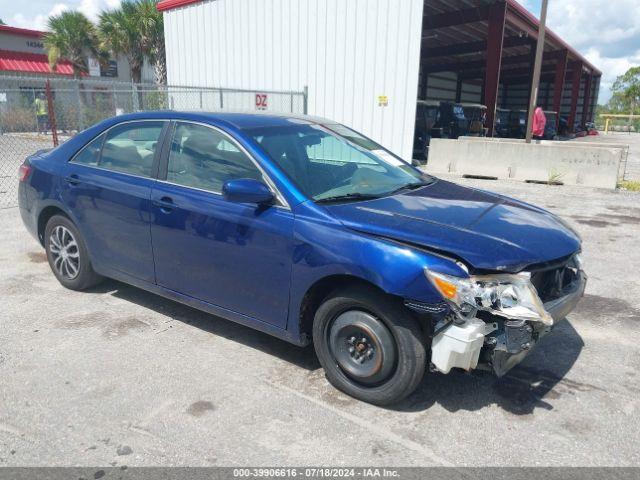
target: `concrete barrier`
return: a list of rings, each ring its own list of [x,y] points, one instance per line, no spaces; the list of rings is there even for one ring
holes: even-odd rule
[[[605,142],[570,140],[533,140],[532,143],[543,145],[561,145],[571,147],[576,146],[580,147],[586,145],[595,147],[608,148],[612,147],[617,148],[621,148],[627,152],[630,148],[629,144],[621,143]],[[525,143],[525,139],[519,139],[495,137],[482,137],[462,136],[457,139],[463,141],[487,141],[503,143]]]
[[[623,148],[602,145],[594,146],[586,143],[545,141],[529,144],[519,141],[508,141],[508,139],[468,139],[474,137],[465,137],[458,140],[431,139],[428,162],[425,168],[427,172],[456,174],[466,176],[476,176],[526,181],[547,182],[615,189],[618,181],[618,173],[624,154]]]

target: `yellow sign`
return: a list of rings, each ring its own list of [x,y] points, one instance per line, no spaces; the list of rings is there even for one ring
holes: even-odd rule
[[[388,97],[385,95],[379,95],[378,98],[378,105],[381,106],[388,106]]]

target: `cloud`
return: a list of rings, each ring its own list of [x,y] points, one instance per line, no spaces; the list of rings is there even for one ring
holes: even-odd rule
[[[119,7],[120,3],[120,0],[81,0],[79,5],[78,10],[86,15],[91,21],[97,22],[99,13],[104,10],[110,10]]]
[[[550,2],[548,17],[549,26],[578,50],[583,51],[592,48],[597,48],[605,57],[620,58],[635,54],[640,47],[640,11],[637,0],[616,0],[605,3],[600,0],[564,0],[560,2]]]
[[[600,104],[606,103],[611,97],[611,87],[618,76],[624,74],[629,68],[640,65],[640,48],[624,57],[606,57],[596,48],[591,48],[586,52],[585,56],[589,61],[603,72],[599,100]]]
[[[561,0],[549,2],[548,21],[549,27],[569,44],[581,53],[593,64],[603,72],[599,102],[604,104],[611,96],[610,88],[617,76],[626,72],[630,67],[640,65],[640,8],[638,8],[638,0],[613,0],[606,2],[599,0]],[[540,0],[520,0],[522,4],[537,16],[540,12]]]
[[[48,18],[59,14],[66,10],[77,10],[83,13],[91,20],[96,22],[99,14],[102,10],[117,8],[120,4],[122,0],[85,0],[73,1],[66,3],[58,3],[53,6],[47,14],[38,14],[30,16],[20,13],[15,14],[7,20],[10,25],[25,28],[40,30],[46,30]]]
[[[604,104],[611,96],[610,88],[617,76],[623,74],[634,65],[640,65],[640,11],[637,0],[620,0],[610,1],[605,4],[600,0],[565,0],[550,3],[548,18],[549,26],[572,46],[582,53],[593,64],[603,72],[599,102]]]
[[[46,30],[47,22],[49,17],[52,16],[58,15],[64,11],[70,9],[69,5],[62,3],[58,3],[52,7],[48,14],[38,14],[33,17],[28,17],[20,13],[14,14],[11,18],[9,23],[13,26],[38,30]]]

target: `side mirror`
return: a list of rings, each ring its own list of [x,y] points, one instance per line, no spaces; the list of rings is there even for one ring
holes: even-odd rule
[[[238,179],[228,181],[224,183],[222,190],[224,198],[230,201],[239,203],[270,204],[275,200],[272,192],[263,182],[252,179]]]

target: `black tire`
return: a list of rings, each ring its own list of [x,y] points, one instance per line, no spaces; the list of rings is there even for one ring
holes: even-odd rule
[[[98,284],[102,279],[92,268],[87,248],[82,236],[72,221],[64,215],[54,215],[49,220],[45,228],[44,241],[47,258],[52,271],[58,280],[63,286],[72,290],[84,290]],[[65,256],[73,257],[73,266],[67,264],[61,267],[59,249],[54,243],[60,243],[60,238],[56,236],[57,240],[53,238],[54,233],[63,232],[64,240],[72,239],[76,246],[69,243],[65,250]]]
[[[366,286],[354,286],[334,292],[320,306],[315,315],[313,327],[313,337],[316,353],[330,383],[340,390],[353,397],[375,405],[390,405],[398,402],[413,392],[423,378],[427,360],[422,331],[411,314],[398,300]],[[359,331],[366,332],[362,340],[369,336],[373,339],[364,341],[353,350],[353,334],[348,329],[352,327]],[[373,349],[373,355],[363,362],[373,361],[375,368],[364,368],[356,363],[363,363],[359,352],[369,353]],[[389,340],[394,344],[391,348]],[[375,358],[381,352],[381,357]]]

